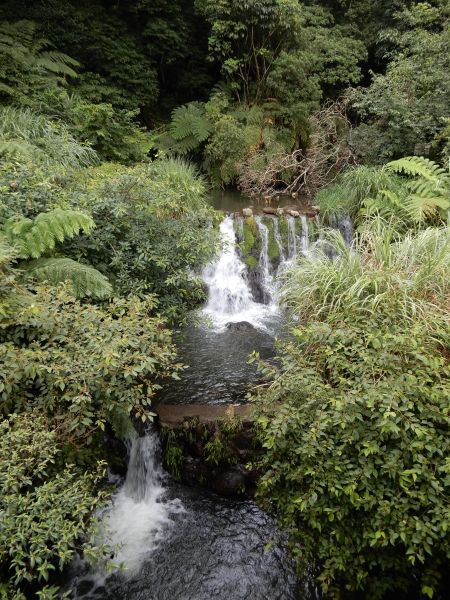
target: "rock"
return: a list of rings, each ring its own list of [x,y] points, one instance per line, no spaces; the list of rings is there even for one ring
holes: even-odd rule
[[[320,212],[320,206],[316,205],[315,205],[311,207],[313,211],[318,212],[316,213]]]
[[[250,331],[254,330],[254,328],[252,324],[248,322],[244,321],[240,322],[230,322],[226,324],[226,328],[231,331]]]
[[[266,206],[262,209],[265,214],[276,215],[277,213],[277,209],[274,207]]]
[[[276,215],[278,216],[282,216],[284,213],[284,209],[281,207],[280,207],[276,209]]]
[[[211,484],[212,489],[223,496],[231,497],[241,495],[245,493],[247,479],[242,469],[237,468],[221,469],[215,469],[212,475]]]
[[[249,217],[253,216],[253,212],[252,208],[244,208],[242,211],[243,216],[245,217]]]
[[[186,456],[183,465],[181,469],[181,480],[188,485],[196,485],[201,484],[207,480],[208,472],[208,467],[203,461],[198,458],[194,458],[190,456]]]
[[[286,212],[291,216],[296,218],[300,217],[300,213],[298,211],[290,209]]]

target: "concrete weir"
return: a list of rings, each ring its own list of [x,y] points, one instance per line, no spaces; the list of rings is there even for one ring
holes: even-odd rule
[[[173,428],[177,428],[186,421],[191,419],[196,418],[200,424],[205,424],[220,421],[231,416],[238,417],[245,422],[252,422],[252,406],[247,404],[238,404],[234,405],[230,404],[219,404],[215,405],[199,404],[178,405],[172,404],[160,404],[153,408],[159,418],[159,422],[162,427]]]

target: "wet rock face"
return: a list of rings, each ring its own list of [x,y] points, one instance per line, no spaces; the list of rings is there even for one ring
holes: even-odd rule
[[[213,490],[223,496],[228,497],[236,497],[245,494],[246,489],[248,486],[248,473],[244,467],[240,466],[226,469],[214,469],[210,476],[210,485]]]
[[[163,450],[163,459],[165,466],[177,479],[189,485],[205,487],[223,496],[232,498],[243,497],[253,497],[256,489],[257,473],[246,467],[262,450],[257,443],[251,422],[227,419],[222,422],[199,423],[193,419],[185,421],[182,425],[172,428],[164,427],[161,431]]]
[[[255,266],[257,267],[248,268],[247,274],[249,285],[251,289],[252,295],[255,302],[263,304],[268,304],[270,300],[268,295],[264,289],[264,284],[259,266]]]

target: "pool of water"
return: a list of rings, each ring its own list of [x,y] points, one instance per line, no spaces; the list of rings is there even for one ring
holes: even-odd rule
[[[255,363],[249,365],[248,358],[253,351],[257,351],[264,360],[270,359],[275,355],[274,342],[274,330],[280,325],[274,318],[268,330],[257,329],[246,325],[238,325],[232,324],[231,329],[226,328],[218,331],[207,324],[188,327],[177,334],[175,339],[178,349],[179,360],[188,367],[182,372],[180,380],[168,383],[158,398],[160,402],[172,404],[188,404],[193,403],[214,404],[242,402],[251,386],[262,380]]]
[[[272,518],[259,509],[253,502],[238,502],[226,500],[206,491],[185,487],[172,482],[168,489],[168,495],[181,499],[185,511],[177,513],[155,549],[153,539],[148,541],[151,550],[136,573],[116,573],[106,578],[79,572],[71,582],[75,598],[87,600],[295,600],[315,598],[312,587],[298,582],[294,566],[287,553],[284,542]]]

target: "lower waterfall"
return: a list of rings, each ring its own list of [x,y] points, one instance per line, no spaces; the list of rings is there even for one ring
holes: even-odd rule
[[[146,556],[155,549],[172,522],[170,516],[183,510],[180,500],[165,501],[164,473],[161,466],[159,436],[155,429],[142,437],[134,436],[131,442],[127,474],[124,484],[114,499],[111,507],[103,518],[105,539],[113,547],[120,548],[114,557],[114,563],[124,564],[128,572],[132,573],[138,570]]]

